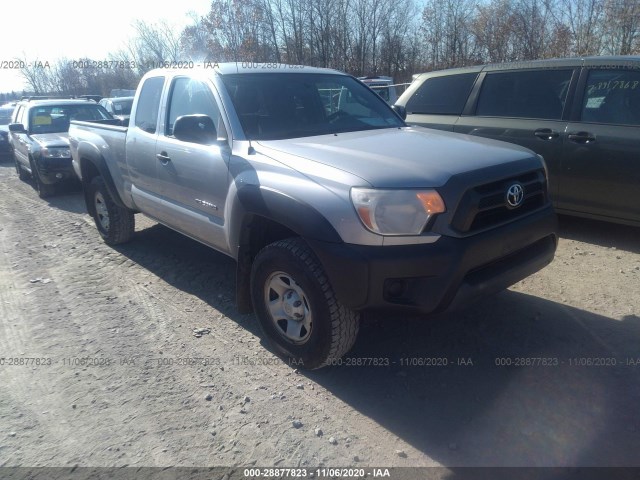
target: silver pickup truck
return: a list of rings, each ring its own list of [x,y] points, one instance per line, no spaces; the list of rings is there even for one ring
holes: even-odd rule
[[[372,308],[431,313],[458,307],[506,288],[547,265],[553,258],[557,243],[556,218],[549,201],[546,169],[541,157],[526,149],[501,142],[408,126],[381,98],[352,76],[331,70],[293,66],[232,63],[191,70],[154,70],[145,75],[136,92],[129,128],[72,121],[69,134],[74,169],[82,181],[87,208],[104,240],[111,245],[129,241],[134,233],[134,214],[140,212],[237,260],[236,297],[240,312],[255,312],[264,333],[276,351],[308,369],[331,364],[345,354],[355,342],[361,313]]]

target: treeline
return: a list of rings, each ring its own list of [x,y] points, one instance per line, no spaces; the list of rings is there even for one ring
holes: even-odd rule
[[[108,63],[89,59],[59,61],[49,69],[26,67],[21,70],[31,91],[65,94],[99,93],[107,96],[111,88],[134,88],[140,78],[147,70],[163,63],[213,61],[277,62],[335,68],[356,75],[391,75],[397,82],[410,81],[412,73],[475,64],[585,55],[627,55],[640,53],[640,1],[636,0],[213,0],[209,13],[201,17],[193,16],[193,22],[181,32],[174,31],[166,24],[136,23],[136,36],[124,49],[109,56]]]

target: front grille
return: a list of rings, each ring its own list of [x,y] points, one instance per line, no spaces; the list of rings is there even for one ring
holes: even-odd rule
[[[536,170],[512,177],[477,186],[466,191],[461,200],[452,222],[452,227],[462,233],[472,233],[490,228],[516,219],[545,206],[548,202],[548,194],[544,170]],[[515,183],[519,183],[524,189],[524,197],[520,206],[516,208],[508,208],[506,200],[506,190]]]

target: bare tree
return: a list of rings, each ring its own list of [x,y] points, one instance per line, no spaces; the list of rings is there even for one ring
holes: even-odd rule
[[[23,65],[20,71],[21,75],[27,84],[30,90],[36,94],[43,94],[50,93],[52,89],[52,80],[53,76],[50,64],[37,59],[30,62],[23,54],[23,58],[15,58],[16,61]]]
[[[146,22],[138,19],[134,24],[136,35],[127,45],[127,56],[133,59],[140,68],[140,73],[144,73],[145,70],[152,66],[161,65],[165,62],[171,63],[181,61],[183,53],[180,34],[175,32],[173,28],[165,21],[155,24]]]
[[[428,61],[432,68],[445,68],[465,65],[471,63],[474,49],[471,21],[475,7],[475,0],[427,0],[422,14],[424,38],[427,44],[427,51]]]
[[[640,53],[640,2],[637,0],[607,0],[605,6],[605,11],[604,20],[605,30],[604,34],[605,40],[605,46],[604,50],[608,53],[618,55],[628,55],[636,53]]]
[[[490,3],[478,6],[475,15],[471,21],[471,27],[475,40],[477,49],[476,53],[478,62],[489,62],[493,63],[510,61],[516,59],[516,55],[514,51],[514,25],[515,8],[512,0],[496,0]]]

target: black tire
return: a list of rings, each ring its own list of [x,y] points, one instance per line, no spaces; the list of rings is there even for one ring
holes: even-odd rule
[[[251,278],[251,293],[253,305],[262,331],[278,353],[288,357],[291,365],[307,369],[314,369],[336,363],[354,344],[359,328],[359,314],[339,303],[320,263],[306,243],[301,238],[291,238],[272,243],[260,251],[253,262]],[[282,305],[280,313],[272,314],[272,310],[279,310]],[[271,301],[272,309],[267,305]]]
[[[20,164],[14,152],[14,160],[16,172],[18,176],[21,181],[25,181],[29,178],[28,174]]]
[[[129,209],[121,207],[115,204],[101,176],[98,176],[93,178],[89,187],[89,198],[93,203],[92,207],[88,210],[92,212],[97,229],[104,241],[110,245],[115,245],[125,243],[132,239],[135,229],[135,223],[134,212]]]
[[[51,196],[55,194],[55,186],[53,185],[43,183],[40,177],[36,167],[35,163],[31,157],[29,160],[32,173],[31,174],[36,190],[40,198],[46,198]]]

